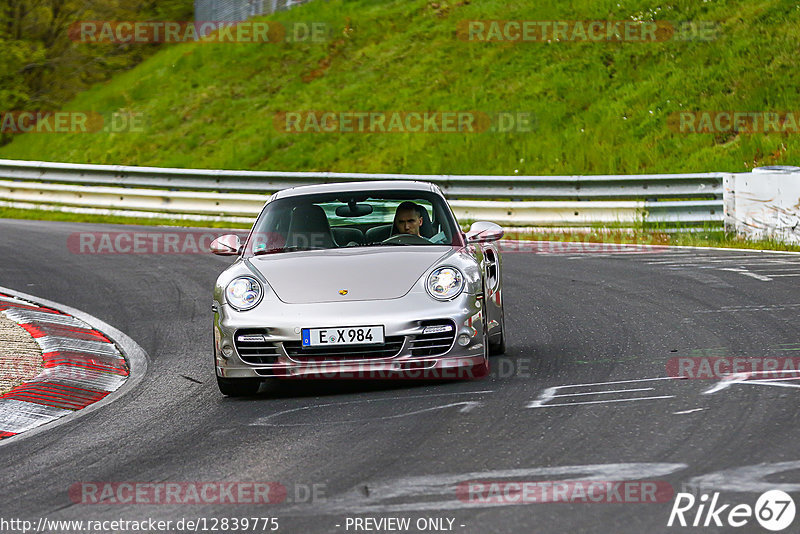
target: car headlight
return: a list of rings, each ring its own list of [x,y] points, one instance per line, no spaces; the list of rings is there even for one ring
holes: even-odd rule
[[[225,292],[226,299],[229,305],[239,311],[245,311],[254,308],[261,301],[263,294],[263,290],[261,285],[255,278],[248,276],[244,276],[233,279],[227,286]]]
[[[459,270],[453,267],[439,267],[430,273],[427,279],[426,288],[429,294],[434,298],[440,300],[451,300],[460,294],[464,287],[464,276]]]

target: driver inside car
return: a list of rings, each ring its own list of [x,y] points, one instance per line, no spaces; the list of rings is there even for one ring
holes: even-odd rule
[[[394,219],[394,235],[402,234],[420,236],[420,229],[423,223],[422,208],[413,202],[408,201],[404,201],[397,207]]]

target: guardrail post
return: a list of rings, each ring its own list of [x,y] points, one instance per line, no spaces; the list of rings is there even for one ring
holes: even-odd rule
[[[736,233],[736,207],[735,203],[736,187],[736,174],[732,173],[728,173],[723,176],[723,192],[724,228],[725,232],[732,233]]]

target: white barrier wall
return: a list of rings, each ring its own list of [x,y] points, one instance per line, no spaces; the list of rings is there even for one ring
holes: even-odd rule
[[[800,167],[773,166],[756,168],[750,173],[733,174],[725,176],[723,182],[724,188],[725,228],[751,239],[757,239],[771,237],[790,243],[800,243]]]

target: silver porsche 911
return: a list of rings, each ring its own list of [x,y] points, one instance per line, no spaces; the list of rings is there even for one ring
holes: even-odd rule
[[[214,254],[239,256],[218,278],[214,292],[214,356],[218,386],[225,396],[253,395],[266,378],[409,378],[413,379],[476,378],[488,374],[490,353],[503,353],[505,342],[500,253],[495,243],[504,233],[494,222],[475,222],[464,235],[440,189],[431,183],[408,181],[375,181],[304,186],[280,191],[269,198],[244,244],[236,235],[221,236],[210,245]]]

